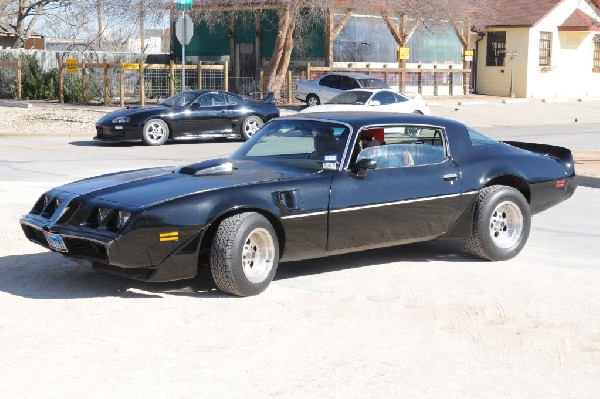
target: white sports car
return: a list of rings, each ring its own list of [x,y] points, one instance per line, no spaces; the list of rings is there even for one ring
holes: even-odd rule
[[[388,89],[354,89],[342,93],[334,97],[326,103],[322,105],[308,107],[299,112],[326,112],[345,111],[378,112],[415,113],[417,114],[431,115],[431,111],[419,93],[404,94]]]

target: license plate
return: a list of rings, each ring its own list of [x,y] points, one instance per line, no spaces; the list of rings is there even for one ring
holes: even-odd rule
[[[48,244],[51,249],[60,252],[67,252],[67,249],[63,239],[62,238],[59,234],[50,233],[48,232],[44,232],[45,237]]]

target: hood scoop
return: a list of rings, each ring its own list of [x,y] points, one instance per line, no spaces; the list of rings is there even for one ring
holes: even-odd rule
[[[228,175],[233,173],[234,167],[233,163],[224,159],[215,159],[194,164],[183,167],[179,170],[179,173],[184,174],[196,176],[207,176],[224,175]]]

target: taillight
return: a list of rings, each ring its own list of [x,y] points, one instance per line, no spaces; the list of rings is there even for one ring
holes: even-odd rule
[[[560,180],[556,180],[555,185],[556,183],[556,188],[563,188],[565,186],[566,180],[564,179],[558,179]]]

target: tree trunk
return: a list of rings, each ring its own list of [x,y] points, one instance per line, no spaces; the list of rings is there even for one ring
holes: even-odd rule
[[[287,3],[280,8],[279,13],[279,24],[277,37],[273,54],[270,60],[266,75],[267,83],[267,90],[274,92],[275,99],[280,100],[280,91],[283,84],[293,48],[293,36],[296,20],[295,4]]]
[[[97,10],[98,34],[98,50],[102,50],[104,45],[103,40],[103,30],[102,9],[103,7],[102,0],[97,0],[97,4],[96,6]]]
[[[141,48],[140,50],[142,54],[145,50],[145,28],[146,8],[146,4],[145,0],[140,0],[140,38]]]

